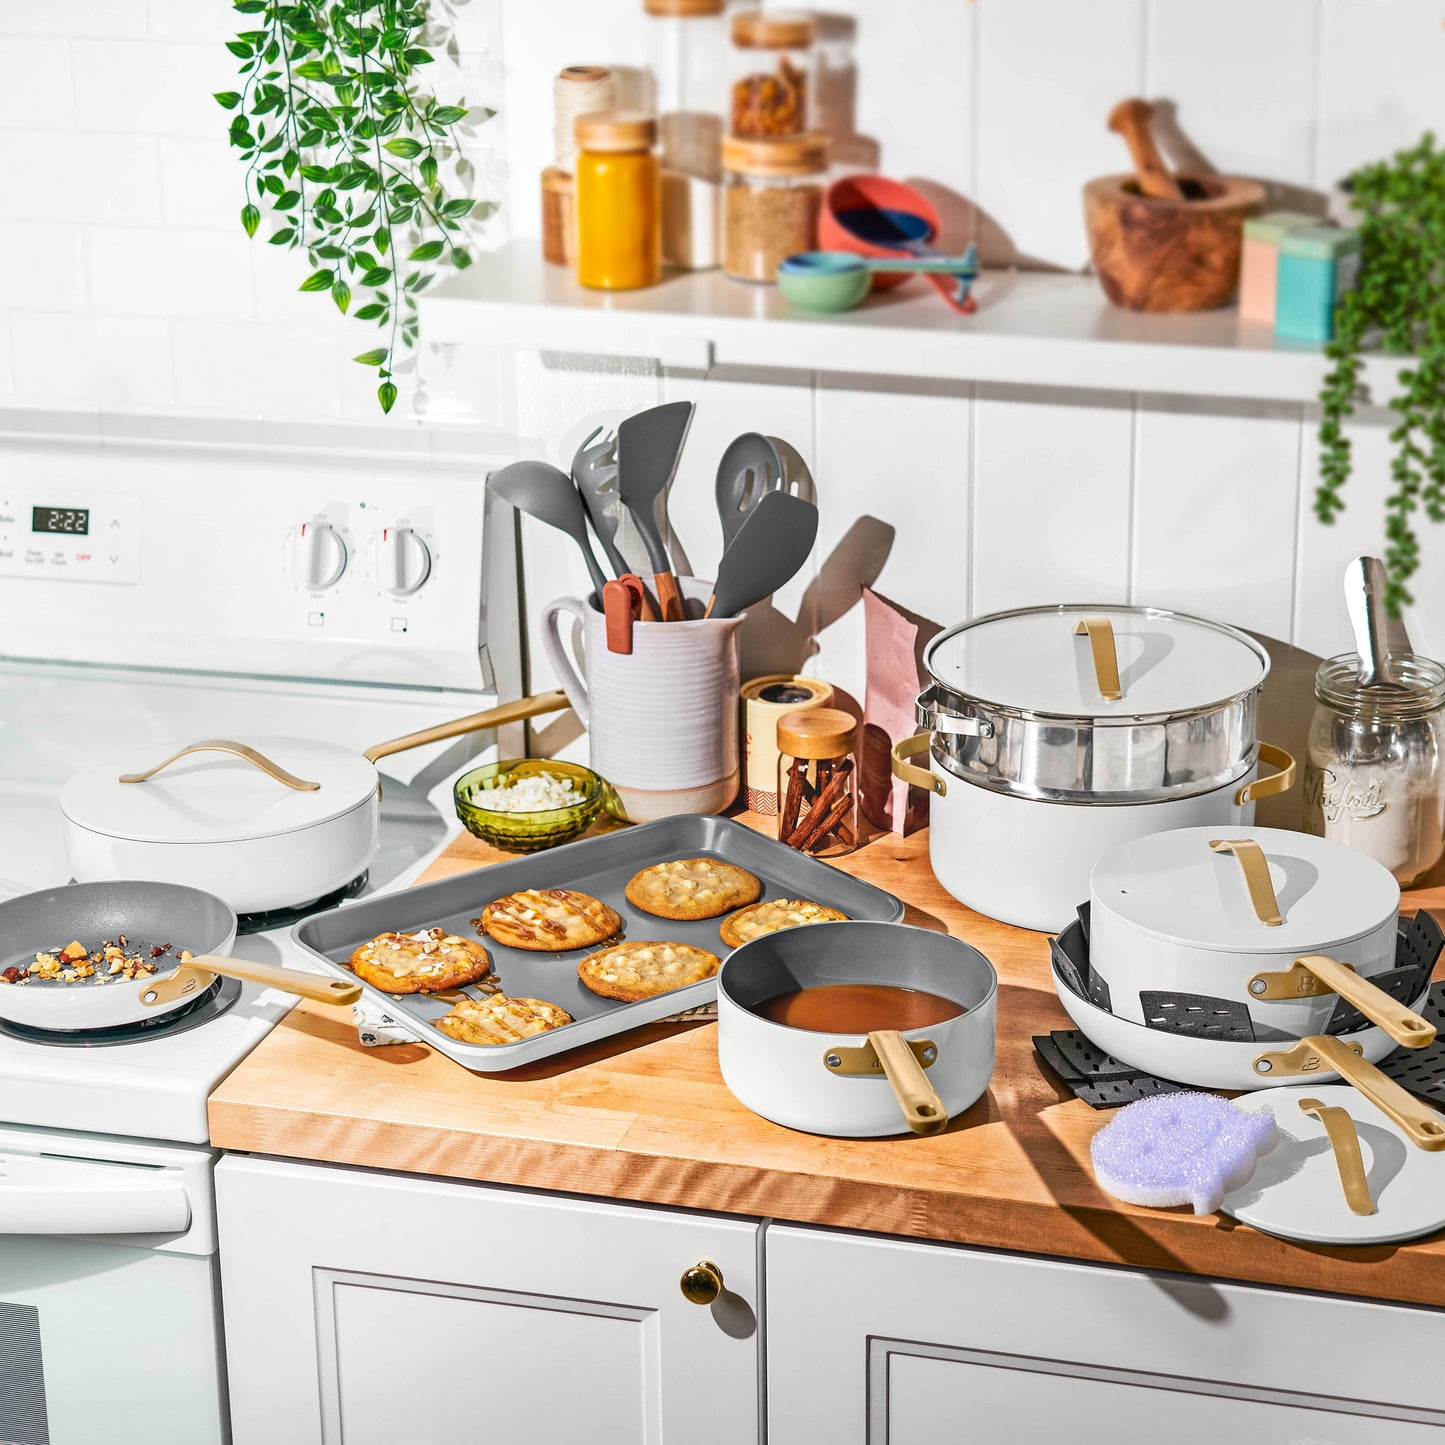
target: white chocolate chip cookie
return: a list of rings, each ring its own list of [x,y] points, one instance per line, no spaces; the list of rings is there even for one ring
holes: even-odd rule
[[[482,944],[447,933],[437,926],[412,933],[383,933],[356,949],[348,962],[357,975],[372,986],[392,994],[411,993],[432,993],[457,988],[480,980],[490,973],[493,964],[489,952]]]
[[[468,998],[457,1003],[450,1013],[434,1021],[437,1028],[458,1041],[479,1045],[500,1045],[535,1036],[573,1022],[572,1016],[556,1005],[541,1000],[497,994],[481,1000]]]
[[[507,895],[488,904],[479,918],[472,920],[473,925],[505,946],[534,951],[561,951],[595,945],[616,936],[622,923],[617,913],[594,896],[566,889],[531,889]]]
[[[578,966],[579,979],[589,990],[603,997],[632,1003],[714,976],[720,964],[718,957],[707,950],[680,943],[636,941],[618,944],[587,957]]]
[[[654,915],[679,920],[700,920],[719,916],[758,899],[763,889],[759,879],[742,868],[713,858],[691,858],[659,863],[641,871],[630,880],[625,891],[627,899],[636,907]]]
[[[763,935],[796,927],[832,921],[846,921],[847,915],[839,911],[808,900],[776,899],[753,904],[725,917],[720,926],[721,941],[729,947],[735,948]]]

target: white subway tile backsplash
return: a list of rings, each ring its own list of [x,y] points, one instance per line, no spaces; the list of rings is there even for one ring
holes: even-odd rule
[[[0,325],[0,396],[8,400],[14,389],[11,356],[12,358],[12,344],[9,325]]]
[[[222,45],[240,29],[255,28],[252,17],[241,16],[229,5],[216,0],[147,0],[148,34],[159,39],[210,40]]]
[[[62,311],[79,310],[86,306],[86,280],[81,227],[71,224],[0,221],[0,306]]]
[[[170,228],[162,230],[95,228],[89,234],[89,268],[92,302],[97,314],[222,319],[249,318],[252,313],[249,252],[250,243],[243,233],[228,236]]]
[[[1296,533],[1302,409],[1296,405],[1148,397],[1140,400],[1134,469],[1133,601],[1193,612],[1282,639],[1290,637],[1294,575],[1293,539]]]
[[[10,330],[16,360],[13,390],[20,396],[123,406],[170,405],[175,400],[170,331],[163,321],[13,311]]]
[[[74,221],[105,225],[133,222],[156,223],[161,205],[156,140],[147,136],[116,136],[79,132],[57,132],[42,136],[30,131],[0,130],[0,217],[49,221]]]
[[[332,338],[326,331],[251,322],[219,324],[213,321],[175,323],[176,401],[182,406],[264,416],[335,417],[339,408],[339,381]]]
[[[240,88],[236,74],[237,60],[220,44],[204,45],[138,39],[75,40],[70,47],[75,89],[75,117],[78,128],[137,134],[199,136],[227,132],[227,117],[212,97],[214,91]]]
[[[53,130],[58,118],[72,115],[75,103],[69,64],[69,47],[64,39],[33,39],[11,38],[0,42],[0,53],[4,60],[4,84],[0,88],[0,126],[34,130]]]
[[[244,236],[239,214],[246,201],[244,182],[246,166],[222,132],[206,138],[164,138],[158,141],[163,220],[166,225],[198,230],[218,230]],[[263,227],[260,234],[264,237],[272,229]]]
[[[0,35],[109,36],[140,36],[146,32],[146,0],[0,0]],[[191,0],[196,8],[204,8],[211,0]]]

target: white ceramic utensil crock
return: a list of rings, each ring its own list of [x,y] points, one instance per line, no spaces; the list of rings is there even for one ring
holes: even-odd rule
[[[1093,975],[1107,985],[1110,1010],[1118,1017],[1143,1024],[1154,993],[1187,994],[1247,1004],[1257,1038],[1296,1039],[1326,1030],[1341,993],[1379,1024],[1403,1009],[1364,980],[1394,968],[1400,890],[1388,869],[1362,854],[1317,836],[1284,830],[1192,828],[1129,841],[1099,860],[1091,876],[1089,956]],[[1295,968],[1296,960],[1323,955],[1352,970]]]
[[[937,994],[963,1005],[965,1013],[936,1025],[902,1032],[943,1112],[938,1128],[971,1106],[986,1090],[995,1059],[997,975],[982,953],[949,935],[906,925],[857,921],[821,924],[776,932],[751,941],[729,955],[718,976],[718,1050],[720,1070],[731,1092],[750,1110],[787,1128],[840,1137],[878,1137],[903,1133],[911,1126],[866,1034],[819,1033],[773,1022],[754,1011],[758,1005],[797,988],[846,983],[890,984]],[[915,1132],[935,1132],[915,1120]]]
[[[701,619],[713,584],[685,577],[678,579],[690,621],[633,624],[631,653],[608,651],[605,618],[592,597],[557,599],[542,609],[542,647],[569,701],[589,732],[589,765],[613,787],[629,819],[637,824],[681,813],[711,814],[723,811],[736,796],[740,784],[738,631],[742,617]],[[561,632],[564,617],[580,623],[581,657],[576,662]]]
[[[1022,927],[1056,931],[1067,924],[1087,890],[1088,874],[1099,857],[1127,839],[1197,824],[1237,827],[1252,822],[1256,800],[1291,787],[1295,763],[1288,753],[1258,742],[1254,728],[1258,696],[1270,667],[1261,645],[1232,627],[1160,609],[1111,605],[1071,605],[1024,609],[982,617],[938,635],[923,657],[932,681],[917,700],[918,725],[928,731],[893,748],[894,775],[931,791],[930,856],[937,879],[952,895],[977,911]],[[906,759],[928,751],[928,770]],[[1261,762],[1279,771],[1260,777]]]

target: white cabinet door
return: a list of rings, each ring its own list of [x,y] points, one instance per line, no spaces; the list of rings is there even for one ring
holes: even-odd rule
[[[756,1223],[388,1174],[233,1157],[216,1168],[225,1320],[234,1445],[459,1445],[487,1441],[551,1445],[743,1445],[761,1437]],[[721,1268],[726,1292],[709,1307],[689,1303],[679,1289],[682,1272],[704,1259]]]
[[[1445,1445],[1445,1312],[1308,1295],[1166,1275],[790,1227],[768,1228],[766,1263],[769,1445],[937,1445],[941,1440],[1006,1445],[1226,1445]]]

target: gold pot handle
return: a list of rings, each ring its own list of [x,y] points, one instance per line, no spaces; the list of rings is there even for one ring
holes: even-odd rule
[[[485,729],[500,727],[513,722],[567,708],[571,704],[561,689],[550,692],[515,700],[506,704],[378,744],[365,750],[364,756],[373,762],[392,754]]]
[[[202,741],[184,748],[164,761],[143,772],[121,775],[118,781],[123,784],[141,783],[151,778],[183,757],[197,752],[214,751],[229,754],[242,759],[289,788],[299,791],[317,791],[321,784],[297,777],[263,754],[248,745],[231,740],[214,739]]]
[[[867,1037],[892,1088],[905,1121],[912,1132],[925,1136],[939,1133],[948,1126],[948,1114],[926,1075],[924,1069],[908,1044],[897,1030],[871,1031]]]
[[[1288,970],[1257,973],[1250,978],[1247,987],[1251,997],[1263,1000],[1278,1000],[1314,997],[1331,992],[1345,999],[1400,1045],[1409,1048],[1425,1048],[1435,1040],[1437,1029],[1428,1020],[1393,998],[1349,965],[1319,953],[1298,957]]]
[[[1276,772],[1242,785],[1235,794],[1235,804],[1243,808],[1247,803],[1286,792],[1293,786],[1296,776],[1296,759],[1286,750],[1267,743],[1259,743],[1258,756],[1260,761],[1276,769]]]
[[[942,796],[946,796],[946,784],[943,778],[930,771],[907,762],[906,759],[928,750],[931,743],[931,733],[925,732],[906,738],[894,745],[890,752],[892,775],[911,785]]]
[[[1122,700],[1116,643],[1111,621],[1103,617],[1085,617],[1079,621],[1072,631],[1075,636],[1088,635],[1097,685],[1101,697],[1110,701]]]
[[[1335,1160],[1346,1202],[1354,1214],[1365,1216],[1372,1215],[1375,1209],[1361,1155],[1356,1127],[1348,1111],[1339,1107],[1327,1106],[1315,1098],[1301,1098],[1298,1102],[1301,1111],[1318,1119],[1324,1126]]]
[[[248,960],[202,954],[186,961],[172,972],[157,978],[141,989],[140,1002],[148,1007],[201,993],[217,975],[257,983],[314,1001],[341,1006],[355,1003],[362,995],[361,985],[355,981],[327,977]]]
[[[1267,860],[1259,844],[1251,839],[1209,840],[1210,849],[1219,853],[1230,853],[1237,859],[1247,887],[1251,903],[1261,923],[1269,927],[1281,927],[1283,920],[1270,876]]]
[[[1431,1151],[1445,1150],[1445,1118],[1385,1075],[1375,1066],[1358,1055],[1337,1037],[1326,1035],[1313,1035],[1303,1039],[1296,1049],[1308,1048],[1320,1056],[1337,1072],[1391,1119],[1418,1148]]]

